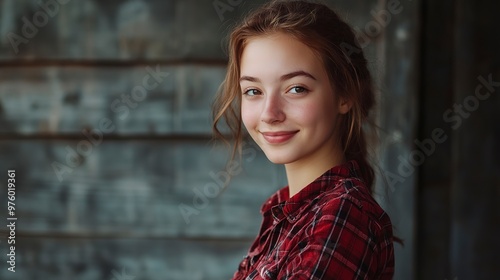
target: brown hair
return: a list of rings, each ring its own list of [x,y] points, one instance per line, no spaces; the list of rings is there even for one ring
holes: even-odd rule
[[[350,101],[352,106],[348,113],[343,116],[339,129],[341,136],[341,144],[347,160],[356,160],[360,167],[360,176],[365,182],[368,188],[372,190],[374,178],[374,171],[367,159],[367,146],[365,134],[362,128],[374,103],[374,93],[372,79],[367,66],[367,61],[356,40],[352,28],[339,17],[333,10],[322,4],[303,1],[271,1],[248,15],[242,22],[233,29],[229,39],[229,59],[227,73],[213,105],[213,127],[214,135],[227,141],[218,126],[220,121],[224,119],[235,142],[233,148],[232,158],[241,150],[242,134],[242,124],[240,108],[241,98],[241,92],[239,83],[241,55],[249,39],[278,32],[282,32],[291,36],[308,46],[321,57],[330,80],[339,98]]]

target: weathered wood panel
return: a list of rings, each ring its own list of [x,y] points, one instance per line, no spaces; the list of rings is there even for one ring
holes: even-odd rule
[[[15,273],[7,271],[4,261],[0,267],[0,278],[4,280],[17,280],[21,279],[40,280],[85,280],[89,279],[110,280],[140,279],[145,280],[176,280],[229,279],[236,270],[239,263],[250,246],[250,241],[185,240],[145,239],[135,239],[117,238],[107,239],[32,237],[18,237],[16,249],[17,256]]]
[[[108,1],[82,1],[60,0],[47,1],[55,4],[44,8],[35,0],[3,0],[0,7],[2,27],[0,31],[0,60],[8,61],[15,60],[119,60],[123,61],[138,60],[225,60],[226,56],[222,47],[222,43],[231,25],[246,12],[265,2],[264,0],[252,1],[175,0],[165,1],[161,0],[129,1],[122,0]],[[339,9],[344,16],[353,24],[362,27],[371,17],[370,11],[378,4],[376,0],[360,1],[354,5],[349,1],[326,1]]]
[[[83,129],[97,129],[104,134],[107,129],[102,129],[101,121],[105,121],[104,127],[110,127],[108,134],[140,134],[144,135],[167,134],[211,134],[211,121],[210,104],[225,74],[225,67],[209,66],[184,66],[170,67],[152,64],[143,66],[119,68],[115,67],[14,67],[0,68],[0,133],[5,135],[19,133],[26,135],[47,134],[81,134]]]
[[[82,141],[0,141],[0,151],[3,159],[0,163],[0,170],[17,169],[17,195],[16,199],[19,233],[72,235],[76,236],[137,237],[184,237],[253,238],[257,233],[261,222],[260,207],[268,196],[285,184],[280,166],[272,165],[255,146],[245,145],[242,161],[226,166],[227,153],[220,147],[214,147],[202,141],[115,141],[103,139],[99,145],[90,146]],[[229,187],[217,197],[229,174],[235,175]],[[6,194],[2,193],[0,203],[7,205]],[[75,152],[83,155],[80,162],[72,156]],[[5,220],[7,213],[1,210],[0,217]],[[0,190],[6,190],[4,182],[0,182]],[[8,230],[3,227],[0,232]]]
[[[498,206],[500,202],[500,121],[500,82],[500,38],[498,34],[500,26],[497,15],[500,8],[500,1],[469,1],[459,0],[455,10],[456,14],[455,39],[456,47],[454,52],[455,64],[454,89],[455,93],[454,107],[450,108],[452,112],[446,120],[453,130],[452,157],[453,162],[452,169],[454,176],[451,195],[451,218],[450,257],[452,272],[461,279],[488,279],[497,278],[500,273],[498,262],[500,258],[500,243],[498,239],[500,232],[500,210]]]
[[[225,58],[221,48],[221,41],[226,34],[228,25],[245,10],[240,8],[242,1],[221,1],[223,6],[216,9],[213,1],[184,0],[180,1],[173,0],[167,1],[157,0],[137,1],[48,1],[56,4],[44,9],[37,1],[13,1],[7,0],[2,2],[2,20],[0,57],[4,59],[94,59],[133,60],[156,59],[177,59],[182,58],[215,60]]]
[[[21,180],[19,194],[20,219],[19,234],[31,236],[56,234],[59,238],[33,240],[22,254],[31,257],[25,279],[106,279],[110,269],[90,260],[65,262],[77,258],[79,250],[92,251],[98,260],[102,252],[117,257],[117,262],[108,262],[111,269],[148,260],[138,269],[131,265],[139,279],[228,279],[235,267],[228,262],[237,263],[249,244],[232,247],[232,240],[253,238],[260,224],[259,206],[268,195],[285,182],[282,170],[269,164],[261,154],[250,162],[221,197],[208,199],[209,203],[186,224],[178,208],[179,204],[193,205],[194,190],[216,182],[209,173],[224,171],[224,163],[227,153],[219,152],[209,153],[209,145],[191,141],[150,141],[145,139],[156,135],[191,134],[209,134],[209,102],[223,76],[223,67],[192,67],[179,64],[186,61],[207,65],[207,61],[218,63],[226,59],[221,47],[222,38],[235,18],[264,1],[241,1],[219,16],[212,0],[200,1],[69,1],[25,43],[21,43],[17,54],[8,38],[9,32],[22,32],[25,15],[29,21],[41,9],[36,1],[3,0],[0,4],[0,64],[9,65],[0,69],[0,133],[14,141],[1,141],[1,169],[16,168]],[[388,20],[390,39],[386,39],[384,28],[372,29],[377,21],[384,20],[379,11],[387,10],[388,1],[330,1],[363,37],[363,44],[378,82],[386,71],[395,71],[398,75],[384,81],[396,89],[398,104],[405,104],[408,77],[413,77],[413,73],[403,66],[413,61],[412,35],[409,40],[404,40],[405,31],[413,33],[414,8],[403,14],[392,14]],[[106,138],[60,183],[51,166],[54,160],[64,163],[68,152],[65,147],[77,148],[79,141],[41,140],[15,142],[18,134],[41,136],[49,134],[55,137],[70,134],[80,136],[82,128],[97,128],[104,117],[117,127],[112,132],[126,140],[114,141]],[[407,182],[405,192],[398,192],[384,206],[392,210],[400,236],[407,241],[404,254],[397,252],[397,279],[407,279],[412,266],[411,226],[407,227],[413,216],[406,208],[413,205],[407,194],[414,188]],[[125,111],[115,112],[110,107],[113,101],[143,82],[145,63],[154,67],[159,59],[162,67],[171,74],[135,108],[130,107],[127,117],[121,118]],[[123,237],[140,238],[172,239],[161,244],[147,245],[136,242],[124,251],[116,250],[125,246]],[[193,240],[199,238],[216,238],[222,241],[216,245],[200,245]],[[388,51],[391,56],[387,70],[384,46],[393,44],[397,47]],[[236,253],[220,258],[218,248],[229,248]],[[402,110],[381,118],[389,121],[406,114]],[[390,131],[399,131],[396,123],[385,126]],[[148,274],[141,275],[142,267],[153,267]],[[152,255],[166,246],[173,250]],[[15,64],[32,60],[22,69]],[[172,260],[173,266],[165,266],[164,260]],[[123,63],[127,68],[109,67]],[[388,158],[395,153],[383,151]],[[403,125],[412,124],[412,116]],[[80,241],[86,245],[68,245]],[[67,66],[87,64],[92,67]],[[32,258],[44,260],[37,263]]]

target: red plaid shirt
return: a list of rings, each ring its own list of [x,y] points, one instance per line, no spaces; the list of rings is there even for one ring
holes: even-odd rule
[[[358,164],[354,161],[349,161],[326,172],[291,198],[289,198],[289,189],[285,187],[274,194],[262,205],[263,222],[259,234],[233,277],[234,280],[247,279],[367,279],[392,279],[394,268],[393,235],[391,222],[388,216],[375,201],[361,179],[357,176]]]

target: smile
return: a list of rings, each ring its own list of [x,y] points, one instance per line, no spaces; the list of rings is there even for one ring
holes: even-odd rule
[[[299,130],[295,131],[289,131],[269,132],[261,132],[261,133],[266,141],[271,144],[278,144],[283,143],[287,141],[293,137],[298,131]]]

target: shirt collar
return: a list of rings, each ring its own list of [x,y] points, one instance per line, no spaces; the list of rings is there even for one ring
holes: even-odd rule
[[[289,198],[289,188],[286,186],[275,193],[264,203],[261,209],[261,213],[263,214],[271,210],[271,213],[276,223],[286,217],[289,222],[293,224],[296,220],[305,209],[304,205],[309,204],[313,200],[319,197],[321,193],[334,191],[340,180],[344,178],[354,178],[360,181],[362,181],[359,176],[359,166],[356,161],[352,160],[342,164],[331,168],[305,187],[291,198]]]

